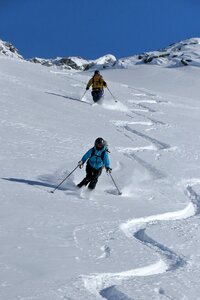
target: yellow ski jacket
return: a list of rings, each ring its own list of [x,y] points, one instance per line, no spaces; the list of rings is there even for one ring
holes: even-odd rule
[[[87,89],[89,89],[92,84],[92,90],[94,91],[99,90],[103,90],[103,87],[107,87],[107,83],[104,80],[102,76],[97,74],[98,75],[94,75],[89,81],[87,85]]]

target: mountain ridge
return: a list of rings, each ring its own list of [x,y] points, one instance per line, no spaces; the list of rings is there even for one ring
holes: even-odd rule
[[[135,65],[146,64],[156,65],[166,67],[178,67],[191,65],[200,67],[200,38],[190,38],[185,40],[174,43],[164,48],[158,50],[146,52],[139,54],[131,56],[118,59],[112,54],[108,54],[94,60],[85,59],[81,57],[72,56],[66,57],[58,57],[50,59],[40,58],[36,57],[26,60],[33,63],[37,63],[45,66],[58,68],[61,69],[83,71],[89,70],[91,69],[124,68],[124,69],[131,68]],[[4,55],[8,57],[16,58],[25,60],[16,47],[11,43],[0,40],[0,54]]]

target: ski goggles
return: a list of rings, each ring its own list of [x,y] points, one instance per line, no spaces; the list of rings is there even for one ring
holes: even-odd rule
[[[104,146],[105,145],[95,144],[96,149],[98,150],[102,150]]]

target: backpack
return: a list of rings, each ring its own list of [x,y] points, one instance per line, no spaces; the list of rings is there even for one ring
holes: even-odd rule
[[[103,87],[103,81],[104,83],[102,76],[99,76],[99,78],[96,78],[94,75],[92,79],[93,89],[102,89]]]

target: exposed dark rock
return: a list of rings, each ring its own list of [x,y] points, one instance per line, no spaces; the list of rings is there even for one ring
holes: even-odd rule
[[[169,53],[163,53],[165,54],[155,55],[150,54],[152,55],[150,55],[146,54],[145,57],[141,57],[143,58],[143,61],[145,64],[150,63],[154,60],[152,59],[155,59],[167,57],[171,54]]]
[[[188,66],[188,63],[185,61],[187,60],[181,59],[181,63],[185,66]]]
[[[84,69],[84,71],[91,69],[95,64],[93,63],[89,63],[85,65],[83,65]]]
[[[72,69],[79,70],[80,70],[80,66],[79,66],[70,58],[64,57],[59,60],[57,65],[59,66],[64,65],[66,65],[72,68]]]

